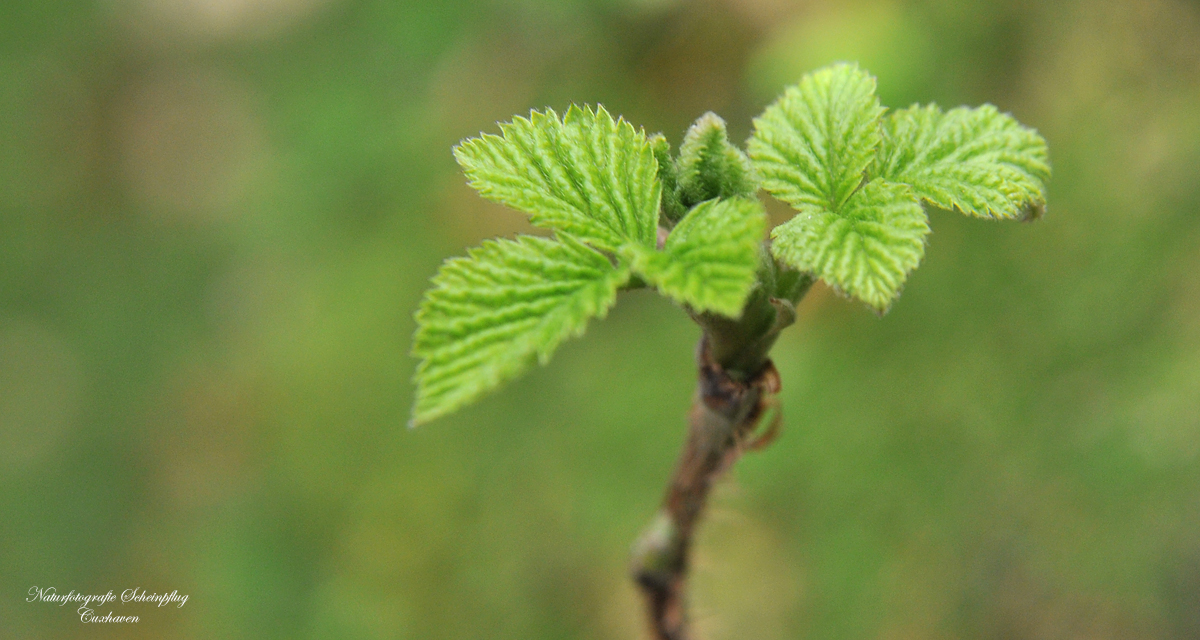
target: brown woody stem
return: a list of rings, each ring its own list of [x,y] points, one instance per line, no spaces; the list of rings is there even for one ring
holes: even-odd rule
[[[685,600],[689,555],[694,533],[712,487],[719,476],[735,462],[743,452],[769,443],[778,424],[770,424],[759,438],[751,440],[767,410],[774,405],[780,383],[776,369],[766,355],[780,330],[794,321],[794,303],[812,283],[810,278],[784,298],[774,298],[775,289],[765,287],[752,296],[741,318],[734,320],[706,314],[692,315],[705,331],[697,349],[698,379],[697,390],[690,413],[687,439],[659,512],[634,547],[632,574],[643,594],[653,637],[657,640],[685,640],[689,638]]]

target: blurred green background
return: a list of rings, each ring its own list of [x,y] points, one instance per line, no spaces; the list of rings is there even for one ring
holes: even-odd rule
[[[4,0],[0,15],[0,638],[626,639],[642,634],[640,602],[626,578],[628,546],[655,509],[681,442],[694,381],[692,350],[698,331],[677,308],[647,293],[625,294],[610,316],[526,378],[457,415],[409,432],[412,313],[439,261],[491,236],[530,231],[522,216],[477,198],[455,167],[450,146],[531,108],[597,102],[677,144],[687,124],[708,109],[724,115],[737,141],[749,135],[749,119],[802,73],[834,60],[856,60],[877,75],[885,105],[995,103],[1047,137],[1055,169],[1047,218],[1035,224],[996,224],[934,211],[927,259],[884,319],[817,286],[774,353],[784,381],[785,431],[773,448],[745,459],[718,491],[695,550],[694,619],[704,638],[974,638],[1019,639],[1200,638],[1200,4],[1183,0],[947,1],[605,0]],[[135,625],[83,625],[70,607],[24,602],[31,585],[95,593],[137,587],[190,594],[185,608],[116,607],[143,620]]]

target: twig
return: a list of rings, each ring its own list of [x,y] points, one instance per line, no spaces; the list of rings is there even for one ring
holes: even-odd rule
[[[750,440],[763,416],[772,405],[779,388],[778,373],[770,360],[766,360],[756,373],[745,380],[734,379],[712,357],[707,332],[697,348],[699,376],[696,396],[690,413],[688,437],[659,513],[635,546],[632,575],[644,594],[651,629],[655,640],[685,640],[689,637],[685,601],[689,555],[694,531],[711,489],[718,477],[738,459],[743,451],[768,444],[778,426],[774,421],[758,439]]]

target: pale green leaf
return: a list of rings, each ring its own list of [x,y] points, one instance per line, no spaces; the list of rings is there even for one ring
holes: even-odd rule
[[[748,143],[749,154],[762,181],[762,187],[776,197],[798,208],[804,205],[818,206],[830,211],[838,211],[861,184],[880,142],[879,121],[883,111],[875,94],[875,79],[856,65],[838,64],[807,75],[798,84],[790,87],[754,121],[754,132]]]
[[[712,311],[731,317],[738,317],[756,281],[760,249],[765,230],[766,214],[759,202],[743,198],[734,198],[727,200],[710,200],[697,205],[677,224],[667,238],[662,251],[652,251],[639,248],[633,257],[635,271],[665,295],[698,311]]]
[[[462,142],[453,152],[473,186],[485,197],[529,214],[533,224],[571,233],[600,249],[611,252],[628,243],[654,246],[661,188],[654,154],[647,136],[622,119],[615,119],[600,106],[595,110],[572,106],[561,121],[555,111],[532,112],[529,119],[518,118],[501,126],[502,136],[487,134]]]
[[[790,221],[773,229],[772,253],[782,261],[800,270],[814,274],[841,292],[864,302],[880,313],[885,312],[899,293],[908,275],[920,262],[924,253],[924,239],[929,231],[926,215],[909,187],[876,179],[854,193],[837,213],[818,206],[806,205]]]
[[[561,234],[559,239],[524,236],[514,240],[492,240],[469,252],[469,257],[449,259],[433,279],[434,287],[428,291],[416,316],[418,325],[412,353],[422,359],[414,378],[417,385],[417,397],[413,412],[413,424],[426,422],[461,407],[528,369],[534,361],[544,364],[562,340],[582,333],[589,318],[603,317],[614,302],[617,290],[629,279],[627,266],[614,266],[608,258],[568,235]]]
[[[914,106],[889,115],[884,121],[883,140],[873,174],[890,181],[910,184],[917,196],[939,207],[985,218],[1021,219],[1039,216],[1045,205],[1045,185],[1050,173],[1046,141],[1033,130],[1022,126],[990,104],[973,109],[962,107],[943,112],[934,106]]]
[[[681,218],[687,210],[680,200],[675,162],[671,155],[670,144],[660,132],[650,137],[650,142],[658,167],[658,176],[662,187],[661,210],[664,218],[671,223]]]
[[[708,112],[697,119],[685,134],[676,163],[680,200],[685,207],[690,207],[704,201],[716,198],[751,197],[758,191],[758,184],[749,160],[742,151],[729,142],[725,121],[714,113]]]

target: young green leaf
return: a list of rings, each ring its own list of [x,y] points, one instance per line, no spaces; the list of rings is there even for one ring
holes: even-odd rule
[[[875,79],[855,65],[838,64],[807,75],[797,85],[790,87],[754,121],[754,132],[748,143],[749,154],[762,181],[763,188],[778,198],[798,208],[804,205],[814,205],[829,211],[838,211],[860,185],[880,143],[879,120],[883,111],[875,94]]]
[[[873,173],[890,181],[911,184],[917,196],[939,207],[985,218],[1023,219],[1039,217],[1045,206],[1045,187],[1050,171],[1045,140],[1034,131],[1021,125],[989,104],[975,109],[960,107],[944,113],[934,105],[914,106],[889,115],[884,121],[883,140]]]
[[[742,151],[728,141],[725,121],[710,111],[696,120],[686,133],[676,162],[679,188],[679,198],[684,207],[690,207],[704,201],[716,198],[753,197],[759,188],[749,160]]]
[[[501,126],[502,136],[487,134],[462,142],[453,152],[473,186],[485,197],[529,214],[533,224],[574,234],[599,249],[612,252],[629,242],[654,247],[661,189],[654,154],[646,135],[622,119],[615,119],[604,109],[572,106],[561,121],[555,111],[531,112],[530,119],[518,118]]]
[[[876,179],[854,193],[837,213],[815,205],[805,205],[795,217],[772,231],[772,253],[782,261],[798,269],[814,274],[844,293],[866,303],[880,313],[884,313],[898,295],[908,274],[919,264],[924,252],[924,238],[929,231],[926,215],[909,187]]]
[[[697,205],[676,225],[666,240],[662,251],[638,249],[633,257],[635,271],[665,295],[698,311],[710,311],[737,318],[756,281],[760,248],[766,226],[766,215],[759,201],[742,198],[734,198],[727,200],[710,200]]]
[[[687,210],[680,200],[675,162],[671,155],[670,144],[660,132],[650,137],[650,142],[658,167],[658,176],[662,186],[661,212],[666,221],[672,224],[684,216]]]
[[[412,353],[422,359],[414,377],[418,393],[413,413],[413,424],[426,422],[468,404],[492,389],[524,372],[536,360],[544,365],[563,339],[581,334],[590,318],[604,316],[615,300],[617,290],[629,279],[629,267],[613,265],[608,258],[568,235],[560,234],[559,240],[528,236],[490,241],[469,252],[469,257],[447,260],[433,280],[434,286],[426,295],[416,315],[418,325]]]

